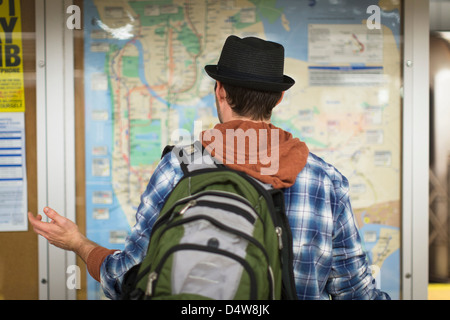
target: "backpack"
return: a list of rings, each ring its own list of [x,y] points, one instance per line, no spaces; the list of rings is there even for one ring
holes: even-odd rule
[[[122,299],[172,299],[176,300],[189,299],[245,300],[296,299],[293,271],[292,254],[292,235],[284,210],[284,197],[283,192],[264,184],[242,172],[232,170],[217,162],[205,151],[199,141],[184,147],[166,147],[163,153],[174,152],[179,160],[184,174],[169,195],[152,230],[147,253],[142,262],[128,271],[124,278],[122,286]]]

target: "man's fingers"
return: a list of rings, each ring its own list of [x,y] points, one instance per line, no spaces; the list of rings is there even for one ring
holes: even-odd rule
[[[49,218],[52,220],[53,220],[58,223],[62,222],[63,217],[59,215],[56,211],[49,207],[45,207],[43,210],[44,212],[47,216]]]
[[[29,220],[32,225],[35,232],[42,235],[47,232],[46,223],[42,222],[42,216],[38,215],[36,217],[30,212],[28,212],[28,216]]]
[[[28,212],[28,218],[30,222],[31,222],[33,226],[38,225],[41,223],[44,223],[40,220],[42,220],[42,216],[38,214],[36,217],[34,216],[32,212]]]
[[[36,215],[36,217],[30,212],[28,212],[28,216],[29,220],[33,227],[35,232],[42,235],[46,234],[51,230],[55,230],[53,229],[52,229],[54,224],[47,222],[42,221],[43,217],[39,214]],[[58,219],[58,217],[55,218]]]
[[[28,212],[28,217],[30,221],[38,220],[38,219],[36,216],[35,218],[32,212]]]

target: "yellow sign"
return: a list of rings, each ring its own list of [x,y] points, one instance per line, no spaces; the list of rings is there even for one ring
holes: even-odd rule
[[[23,54],[20,5],[20,0],[0,0],[0,112],[25,112],[24,86],[23,63]]]

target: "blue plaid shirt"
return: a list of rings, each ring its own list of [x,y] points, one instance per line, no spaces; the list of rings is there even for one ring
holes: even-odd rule
[[[310,152],[305,168],[298,174],[295,184],[285,190],[286,213],[289,219],[293,236],[294,270],[295,282],[298,299],[390,299],[387,294],[376,289],[374,280],[368,267],[368,260],[362,248],[361,241],[355,222],[348,194],[348,181],[339,171]],[[107,257],[101,267],[101,282],[105,295],[113,300],[120,297],[122,279],[127,270],[141,261],[146,253],[152,227],[168,195],[183,175],[178,159],[171,152],[162,159],[151,178],[145,191],[141,196],[141,202],[136,213],[136,224],[126,242],[125,249]]]

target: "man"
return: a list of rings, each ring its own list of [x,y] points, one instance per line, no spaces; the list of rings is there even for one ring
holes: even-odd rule
[[[298,299],[389,299],[388,295],[376,289],[360,239],[350,204],[347,179],[332,166],[310,152],[305,144],[287,132],[270,124],[272,109],[281,101],[284,92],[294,84],[294,80],[284,74],[284,48],[279,44],[252,37],[242,39],[231,35],[225,42],[218,64],[205,67],[206,73],[216,80],[215,93],[217,109],[220,122],[214,129],[202,132],[200,139],[206,150],[217,159],[233,169],[240,170],[264,182],[284,190],[286,210],[293,236],[294,266],[295,283]],[[114,299],[120,297],[121,283],[126,272],[142,260],[146,252],[152,227],[169,193],[183,175],[178,158],[172,153],[168,153],[162,159],[151,178],[141,200],[136,216],[136,224],[127,240],[123,251],[110,250],[97,245],[82,235],[74,223],[59,215],[49,207],[44,208],[44,212],[52,221],[48,223],[42,222],[39,214],[36,218],[29,212],[29,219],[36,232],[48,239],[51,244],[76,253],[87,263],[89,273],[101,283],[106,296]],[[235,146],[225,139],[229,131],[235,132],[256,132],[258,141],[255,148]],[[217,133],[222,133],[224,139],[218,139]],[[278,157],[267,157],[269,153]],[[270,137],[261,135],[268,132]]]

